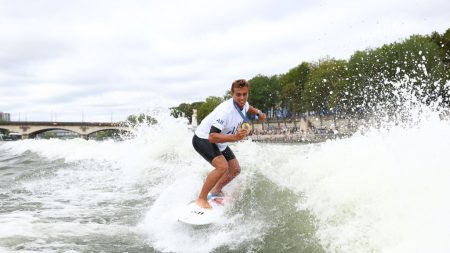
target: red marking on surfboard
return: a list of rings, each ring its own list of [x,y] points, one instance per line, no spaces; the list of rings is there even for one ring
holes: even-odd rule
[[[218,204],[223,205],[224,205],[224,198],[215,198],[211,201],[213,201]]]

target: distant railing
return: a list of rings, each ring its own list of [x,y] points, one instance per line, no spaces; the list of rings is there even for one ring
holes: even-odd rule
[[[67,126],[110,126],[115,127],[119,126],[123,126],[125,125],[121,122],[112,122],[114,123],[108,122],[57,122],[37,121],[0,121],[0,125],[21,125],[19,126],[27,125],[31,125],[35,126],[39,125],[52,126],[56,126],[60,125]]]

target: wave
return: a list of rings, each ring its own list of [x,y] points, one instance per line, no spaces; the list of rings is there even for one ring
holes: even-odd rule
[[[446,238],[450,231],[450,205],[445,201],[450,189],[447,153],[450,148],[450,124],[436,112],[420,112],[421,119],[412,124],[391,124],[387,127],[363,129],[349,138],[329,141],[320,144],[298,145],[284,145],[255,143],[248,140],[231,145],[242,166],[242,174],[224,189],[234,196],[224,218],[218,225],[200,228],[193,228],[179,223],[174,219],[176,210],[195,199],[204,179],[211,168],[191,147],[192,131],[184,120],[170,118],[167,113],[158,114],[158,124],[136,128],[136,137],[122,141],[60,140],[26,140],[1,144],[0,149],[5,156],[19,156],[29,152],[36,154],[49,162],[62,161],[66,165],[44,180],[37,177],[22,186],[34,193],[53,190],[58,197],[68,193],[68,199],[85,209],[99,203],[115,203],[116,215],[130,206],[134,217],[125,228],[144,236],[143,241],[154,250],[166,252],[256,251],[319,252],[450,252],[450,243]],[[80,184],[80,190],[65,189],[66,184]],[[45,200],[56,203],[55,196],[50,196]],[[83,194],[89,195],[89,202],[82,199]]]

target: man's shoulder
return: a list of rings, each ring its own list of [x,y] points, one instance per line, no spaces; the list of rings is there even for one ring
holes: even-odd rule
[[[217,110],[221,113],[225,113],[227,114],[232,111],[233,108],[234,110],[233,102],[232,104],[232,99],[228,99],[230,100],[226,100],[217,106]]]

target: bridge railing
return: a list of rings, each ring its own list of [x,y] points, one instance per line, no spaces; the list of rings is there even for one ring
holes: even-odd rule
[[[26,125],[31,126],[39,126],[43,125],[48,126],[109,126],[114,127],[125,126],[127,125],[122,122],[56,122],[36,121],[0,121],[0,125],[9,125],[22,126]]]

